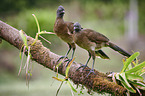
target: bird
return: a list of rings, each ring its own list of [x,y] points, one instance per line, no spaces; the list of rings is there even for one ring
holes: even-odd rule
[[[96,56],[100,56],[102,58],[103,55],[104,58],[103,59],[109,59],[109,57],[100,49],[103,47],[109,47],[115,51],[116,51],[123,55],[127,57],[130,57],[131,55],[131,54],[122,49],[113,43],[109,41],[109,39],[104,35],[91,29],[81,29],[81,26],[77,21],[74,25],[74,37],[73,35],[74,41],[75,43],[82,48],[88,51],[89,55],[89,57],[85,65],[80,66],[77,70],[81,68],[82,66],[84,71],[85,67],[87,67],[87,65],[91,57],[92,57],[93,60],[92,69],[90,69],[90,71],[87,76],[91,73],[94,73],[95,75],[94,69],[94,65]]]
[[[71,49],[72,49],[72,55],[70,60],[69,60],[70,62],[73,58],[76,47],[76,46],[73,39],[74,24],[73,22],[66,21],[65,22],[63,18],[65,13],[64,7],[60,5],[58,8],[56,14],[57,12],[57,16],[55,21],[54,28],[53,29],[56,35],[61,39],[68,44],[69,48],[66,54],[64,55],[66,56],[61,56],[58,61],[63,58],[67,58],[68,55]]]

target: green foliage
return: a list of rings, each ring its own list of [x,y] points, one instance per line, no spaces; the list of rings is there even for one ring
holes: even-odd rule
[[[69,63],[66,69],[65,76],[66,74],[66,78],[68,78],[68,73],[71,66],[75,58],[73,58]]]
[[[24,36],[23,32],[24,34],[23,30],[20,30],[19,32],[22,39],[24,43],[24,44],[28,50],[28,48],[26,36]]]
[[[144,80],[142,76],[145,72],[144,69],[145,65],[145,61],[141,63],[138,63],[137,57],[139,56],[139,52],[134,53],[131,57],[130,55],[129,59],[128,57],[126,61],[123,60],[123,63],[124,65],[120,73],[112,73],[116,75],[111,76],[114,78],[114,77],[121,82],[121,83],[129,92],[136,93],[137,90],[140,95],[142,93],[138,90],[140,89],[145,90],[145,83],[142,81]],[[133,66],[131,65],[132,63],[133,65]],[[113,81],[117,82],[114,80],[113,80]],[[137,61],[134,61],[135,60]]]
[[[28,46],[26,36],[25,36],[23,31],[21,29],[19,32],[22,39],[24,43],[24,46],[21,46],[25,48],[23,48],[23,54],[21,57],[21,52],[22,50],[20,50],[20,58],[22,58],[22,59],[19,71],[18,76],[20,74],[22,67],[23,60],[24,52],[27,50],[28,55],[27,53],[27,59],[25,64],[24,69],[26,69],[26,84],[29,88],[29,76],[32,76],[31,71],[30,73],[29,67],[31,56],[30,50],[30,46]]]
[[[19,71],[18,76],[20,74],[22,67],[24,53],[27,49],[27,54],[28,52],[27,57],[27,58],[24,69],[26,69],[26,83],[29,87],[29,81],[28,77],[31,76],[32,76],[31,70],[29,70],[29,63],[31,58],[30,47],[29,45],[28,47],[27,40],[26,36],[25,36],[23,31],[21,29],[19,32],[22,39],[24,43],[25,44],[21,47],[25,47],[23,48],[23,54],[21,57],[21,52],[22,50],[20,50],[20,59],[22,59]],[[38,28],[38,32],[35,37],[35,41],[30,45],[34,45],[38,39],[39,35],[44,34],[54,34],[50,32],[40,31],[40,28],[39,23],[35,15],[33,14],[32,14],[34,17]]]
[[[128,67],[130,69],[129,67],[132,67],[128,65],[132,64],[131,63],[138,55],[139,57],[139,52],[134,53],[130,58],[129,58],[124,62],[123,63],[124,65],[121,71],[121,73],[126,71]]]
[[[32,15],[34,16],[38,29],[38,33],[36,33],[35,40],[31,45],[34,45],[38,39],[38,37],[42,34],[55,34],[51,32],[41,31],[40,32],[40,28],[39,23],[36,16],[33,14]],[[51,44],[51,42],[50,42],[46,39],[41,36],[41,38],[45,40],[46,41]]]
[[[78,92],[76,90],[72,85],[68,79],[68,73],[71,66],[75,58],[73,58],[72,61],[70,61],[66,69],[65,74],[65,76],[66,74],[65,79],[58,78],[58,68],[60,64],[61,64],[64,59],[62,59],[56,67],[57,69],[57,73],[56,77],[51,77],[59,81],[61,81],[61,85],[60,85],[58,90],[57,91],[56,96],[57,96],[60,89],[64,81],[66,81],[68,85],[71,89],[73,92]],[[72,92],[72,94],[73,94],[73,93]]]
[[[45,33],[49,32],[53,32],[53,28],[55,20],[56,14],[56,10],[51,8],[50,9],[46,8],[48,9],[37,9],[25,10],[14,16],[9,16],[11,17],[6,18],[7,23],[8,23],[18,29],[23,29],[27,35],[29,35],[34,38],[35,38],[36,34],[36,32],[38,32],[37,24],[36,23],[33,16],[31,15],[34,14],[37,16],[37,17],[39,21],[40,27],[43,32],[44,33],[46,29],[47,32]],[[60,41],[61,42],[59,38],[58,38],[54,35],[49,36],[44,34],[44,36],[43,34],[41,35],[49,41],[52,41],[53,43],[53,45],[51,45],[47,44],[47,42],[43,40],[40,37],[40,39],[44,45],[45,46],[50,48],[55,47],[52,49],[58,48],[56,47],[61,45]]]
[[[41,30],[46,30],[51,32],[53,31],[53,27],[56,15],[56,7],[61,4],[59,4],[54,0],[41,0],[41,2],[38,0],[24,0],[20,1],[12,0],[2,0],[0,4],[0,11],[1,15],[7,23],[17,28],[18,29],[22,29],[29,35],[35,38],[37,30],[37,26],[35,26],[35,22],[34,19],[31,14],[36,14],[39,19]],[[128,11],[128,1],[124,0],[109,0],[111,1],[105,0],[90,0],[92,1],[84,0],[80,0],[82,1],[78,1],[81,12],[79,11],[78,13],[81,19],[82,24],[88,28],[91,28],[95,30],[103,33],[104,31],[105,33],[108,37],[111,36],[110,32],[116,35],[112,37],[114,38],[118,38],[124,31],[124,19],[123,19],[125,15]],[[123,84],[134,92],[134,89],[130,88],[133,86],[136,86],[140,88],[140,89],[144,89],[145,84],[143,83],[143,79],[141,76],[145,73],[144,62],[142,63],[138,63],[137,59],[135,63],[131,62],[137,67],[132,67],[131,63],[129,63],[131,60],[126,59],[129,61],[125,62],[122,63],[124,63],[124,67],[121,72],[121,73],[116,74],[116,78],[121,80]],[[144,22],[145,24],[144,17],[145,13],[144,6],[145,2],[142,0],[138,0],[139,6],[139,32],[145,33],[144,32]],[[59,39],[55,39],[54,40],[55,36],[44,36],[47,40],[52,41],[55,48],[58,48],[59,44],[60,40]],[[23,51],[23,53],[20,52],[21,63],[23,61],[24,51]],[[67,3],[66,2],[66,0],[63,1],[62,0],[58,2],[60,2],[64,5],[65,4],[61,2],[65,2],[66,4],[65,5],[70,7],[69,3]],[[14,13],[4,14],[2,13],[7,12],[5,13],[10,12],[11,11]],[[54,6],[53,8],[52,3],[57,3],[55,7]],[[28,69],[28,74],[32,75],[29,70]],[[23,45],[23,50],[25,50],[26,47],[24,46]],[[3,48],[7,48],[6,44]],[[61,82],[65,79],[60,79]],[[74,1],[68,0],[67,1],[73,2]],[[68,16],[66,12],[65,17]],[[134,84],[130,86],[129,83]],[[42,10],[40,7],[42,7],[43,6]],[[26,45],[26,42],[24,42],[25,44]],[[43,8],[46,7],[47,6],[47,8]],[[22,40],[25,41],[27,40]],[[137,65],[141,64],[138,66]]]
[[[40,28],[39,23],[36,16],[33,14],[32,14],[34,17],[37,25],[38,31],[39,34],[40,32]]]

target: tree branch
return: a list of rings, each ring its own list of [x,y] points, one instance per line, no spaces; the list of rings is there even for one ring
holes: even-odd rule
[[[80,63],[73,62],[69,70],[69,74],[68,75],[69,77],[74,83],[78,85],[80,84],[84,86],[90,90],[92,90],[99,93],[107,93],[115,95],[121,96],[126,94],[127,90],[121,86],[116,84],[109,78],[103,73],[99,72],[95,70],[96,75],[92,74],[91,74],[86,78],[85,79],[86,75],[87,77],[88,71],[85,71],[91,68],[87,67],[86,70],[83,70],[81,69],[77,71],[75,70],[82,65],[78,64]],[[28,44],[29,45],[31,49],[31,53],[32,57],[31,59],[48,68],[54,71],[56,71],[56,68],[55,68],[57,64],[56,62],[60,57],[60,56],[52,52],[47,48],[43,46],[41,42],[38,40],[32,47],[31,45],[34,41],[35,39],[31,38],[33,37],[28,36],[25,34],[27,38]],[[20,50],[23,44],[23,42],[19,34],[19,31],[11,26],[1,21],[0,22],[0,37],[8,42],[13,45]],[[61,67],[60,65],[58,71],[61,75],[65,76],[65,66],[67,62],[62,62],[62,63]]]

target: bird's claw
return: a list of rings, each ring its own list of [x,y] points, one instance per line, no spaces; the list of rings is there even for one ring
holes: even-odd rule
[[[85,70],[87,71],[91,71],[87,74],[86,78],[92,73],[94,73],[95,76],[97,74],[93,71],[95,70],[93,69],[89,70]]]
[[[57,63],[62,59],[68,58],[67,59],[69,58],[65,56],[61,56],[57,61]],[[68,60],[63,61],[66,62]]]
[[[80,67],[75,70],[77,71],[81,68],[83,67],[82,71],[83,70],[88,66],[80,63],[82,65]]]
[[[72,59],[67,59],[67,60],[65,60],[64,62],[67,62],[66,67],[68,66],[71,61],[72,61]],[[68,61],[68,62],[67,61]]]
[[[64,62],[70,61],[69,62],[73,59],[68,59],[68,57]]]

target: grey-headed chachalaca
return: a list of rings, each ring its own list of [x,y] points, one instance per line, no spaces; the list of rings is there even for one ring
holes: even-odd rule
[[[66,58],[69,53],[72,47],[73,50],[71,58],[72,61],[72,57],[73,58],[76,47],[73,39],[74,24],[75,23],[63,21],[65,20],[63,18],[65,11],[64,9],[63,6],[59,6],[57,10],[57,15],[54,27],[54,31],[58,37],[62,39],[64,41],[69,45],[69,49],[66,54],[66,55],[61,57],[58,61],[62,58]],[[106,59],[110,58],[104,53],[102,52],[104,51],[100,50],[96,52],[101,55],[100,56],[100,57]],[[81,29],[83,29],[82,27]]]
[[[103,47],[109,47],[114,50],[127,57],[129,57],[132,55],[122,49],[116,45],[110,42],[108,38],[102,34],[90,29],[81,29],[81,26],[77,21],[74,25],[74,40],[76,44],[82,48],[87,50],[89,54],[89,57],[85,65],[83,65],[77,69],[81,69],[79,68],[83,67],[83,69],[86,67],[91,57],[92,57],[93,61],[92,68],[87,76],[91,73],[93,72],[95,75],[94,70],[94,65],[96,56],[100,56],[100,57],[102,56],[107,58],[103,58],[105,59],[109,59],[109,57],[105,57],[108,55],[106,55],[104,56],[105,53],[101,50],[99,50]]]
[[[64,6],[59,6],[57,10],[57,15],[56,20],[54,25],[54,29],[53,29],[57,36],[60,38],[69,45],[69,49],[66,54],[67,55],[63,56],[60,58],[59,58],[58,62],[61,58],[66,58],[72,48],[73,51],[72,53],[71,60],[73,58],[76,47],[74,42],[73,39],[72,34],[73,36],[74,26],[73,28],[74,23],[70,22],[68,22],[64,21],[63,17],[65,13],[65,11],[63,7]]]

